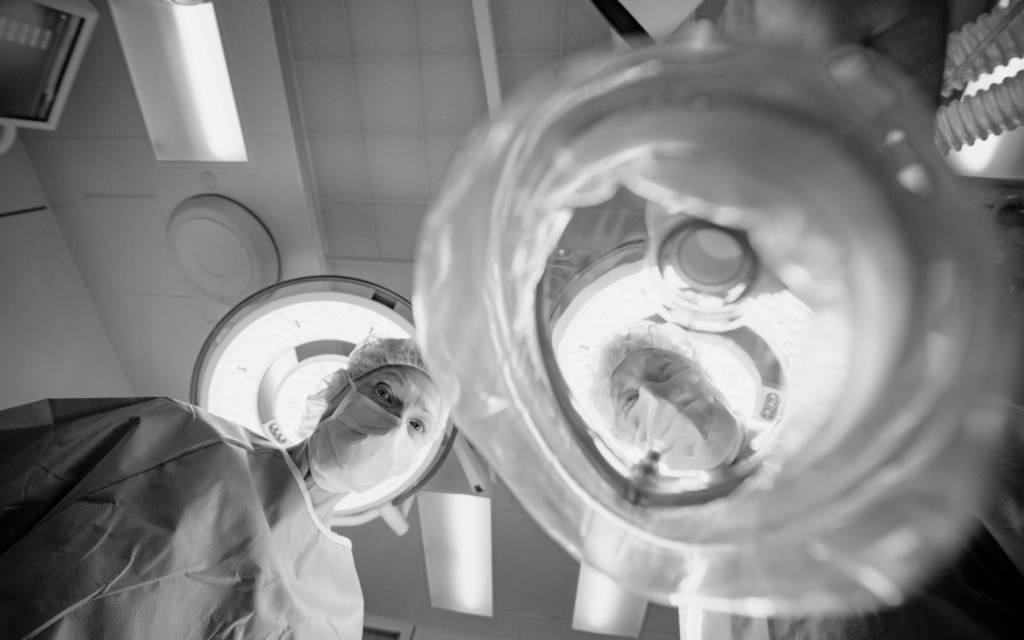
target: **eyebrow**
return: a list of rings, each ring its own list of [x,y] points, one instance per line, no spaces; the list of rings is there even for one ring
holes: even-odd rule
[[[395,383],[400,386],[404,388],[406,382],[404,378],[393,371],[388,369],[385,369],[379,372],[379,376],[382,378],[386,378],[389,382]]]

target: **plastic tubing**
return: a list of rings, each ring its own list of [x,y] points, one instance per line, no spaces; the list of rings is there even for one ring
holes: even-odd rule
[[[1024,71],[988,90],[979,92],[973,96],[958,100],[940,108],[936,117],[936,142],[940,151],[947,155],[951,149],[958,150],[966,144],[985,139],[990,135],[1012,130],[1018,127],[1024,119]]]
[[[969,23],[949,36],[947,43],[947,52],[942,95],[947,96],[965,87],[967,83],[984,73],[990,73],[997,67],[1024,54],[1024,3],[1019,0],[1009,6],[995,9],[990,13],[981,15],[976,21]]]

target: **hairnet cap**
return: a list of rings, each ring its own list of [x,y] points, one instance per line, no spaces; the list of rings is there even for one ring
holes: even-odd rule
[[[304,414],[298,429],[298,435],[303,438],[308,437],[320,421],[331,402],[347,384],[349,378],[355,380],[381,367],[388,366],[410,366],[427,372],[419,348],[412,338],[382,338],[370,335],[350,354],[347,366],[335,372],[322,380],[316,392],[308,397]],[[442,398],[440,414],[440,421],[442,426],[447,423],[450,411],[449,405]]]
[[[622,362],[632,353],[646,349],[662,349],[680,354],[694,363],[698,363],[695,350],[685,330],[673,324],[660,324],[646,320],[631,326],[623,332],[610,335],[598,349],[594,370],[594,379],[591,391],[591,400],[595,408],[601,415],[612,416],[611,397],[611,376]]]

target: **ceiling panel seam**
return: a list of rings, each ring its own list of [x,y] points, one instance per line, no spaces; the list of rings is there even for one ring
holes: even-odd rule
[[[361,161],[363,165],[363,172],[364,192],[372,198],[370,170],[367,154],[366,134],[363,122],[358,80],[354,80],[352,88],[354,99],[354,107],[359,125],[359,139],[362,146],[361,155]],[[352,43],[353,39],[353,26],[349,13],[347,3],[342,2],[342,6],[344,14],[345,27],[347,31],[347,43],[349,60],[353,59]],[[371,230],[373,234],[375,251],[379,257],[381,253],[377,229],[371,204],[370,210]],[[355,65],[353,63],[353,75],[357,77]]]
[[[425,190],[428,200],[433,197],[433,190],[430,184],[429,175],[429,169],[427,156],[426,131],[426,101],[423,68],[423,57],[421,52],[419,11],[418,4],[413,2],[415,29],[414,29],[417,60],[417,67],[420,79],[419,89],[420,93],[420,124],[421,156]]]
[[[318,259],[319,265],[326,275],[330,270],[327,264],[329,242],[318,197],[319,189],[315,175],[313,160],[306,135],[306,125],[301,95],[298,89],[298,78],[294,68],[294,49],[291,41],[289,19],[283,5],[284,0],[271,3],[271,15],[280,31],[279,36],[284,42],[284,53],[279,49],[279,60],[286,87],[290,85],[291,92],[286,91],[286,99],[289,99],[289,109],[294,111],[291,115],[293,126],[297,121],[300,130],[293,133],[296,143],[301,145],[298,152],[301,176],[308,182],[303,189],[308,206],[312,207],[316,217],[314,233],[320,244],[320,255],[324,256],[322,261]]]

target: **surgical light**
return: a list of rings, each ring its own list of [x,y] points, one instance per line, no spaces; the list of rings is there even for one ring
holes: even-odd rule
[[[894,603],[957,545],[980,503],[986,462],[998,440],[1001,384],[1011,364],[994,240],[987,226],[965,216],[962,192],[935,148],[931,114],[892,69],[869,53],[847,48],[824,61],[766,43],[731,41],[702,21],[665,46],[578,60],[538,78],[474,137],[447,175],[422,229],[416,270],[417,329],[439,386],[476,447],[540,525],[574,557],[654,602],[748,615],[836,613]],[[724,379],[667,379],[691,415],[670,424],[644,415],[616,428],[665,429],[638,460],[621,448],[592,410],[586,371],[603,339],[636,316],[705,337],[715,359],[728,363],[730,342],[748,355],[766,391],[757,400],[756,416],[783,418],[764,440],[744,423],[748,438],[733,459],[698,467],[667,461],[666,450],[686,453],[688,420],[709,441],[736,443],[736,426],[707,389],[727,395]],[[652,352],[676,343],[669,336],[645,355],[643,377],[667,372]],[[627,273],[606,276],[622,265],[639,265],[640,286],[611,282]],[[913,545],[882,545],[887,533],[911,530]],[[615,287],[620,293],[585,310],[601,291]],[[740,366],[721,378],[747,378]]]
[[[320,389],[325,378],[347,365],[350,353],[370,335],[380,338],[409,338],[412,332],[411,309],[398,295],[368,282],[335,276],[319,276],[278,283],[242,301],[218,324],[203,347],[193,374],[191,402],[265,437],[285,448],[299,443],[310,435],[300,427],[308,397]],[[335,508],[334,525],[351,525],[376,516],[382,508],[387,510],[392,500],[413,488],[450,445],[450,435],[420,452],[409,470],[364,492],[348,494]]]

